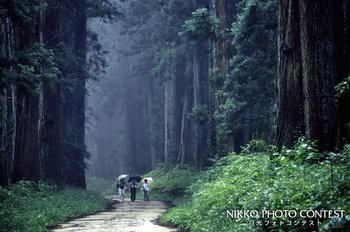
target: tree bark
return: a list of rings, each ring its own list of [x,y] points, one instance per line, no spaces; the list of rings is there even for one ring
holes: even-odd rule
[[[85,156],[85,96],[86,92],[85,85],[86,73],[85,71],[86,65],[85,61],[86,57],[86,42],[87,30],[86,26],[87,22],[86,9],[86,4],[85,0],[75,0],[76,12],[73,27],[75,37],[74,38],[74,52],[80,63],[78,71],[71,76],[66,73],[65,88],[61,88],[61,100],[62,104],[61,113],[61,130],[62,148],[61,152],[65,155],[65,159],[63,173],[64,182],[66,185],[70,185],[82,188],[86,188],[85,171],[85,164],[84,160]],[[74,92],[70,91],[73,87]]]
[[[8,171],[9,175],[11,174],[13,167],[13,162],[15,145],[15,141],[16,133],[15,135],[16,127],[16,119],[15,121],[16,115],[16,111],[15,107],[16,105],[15,101],[16,101],[15,91],[15,87],[12,85],[7,87],[7,92],[6,90],[7,96],[7,147],[7,153]]]
[[[29,92],[27,88],[21,85],[17,85],[16,97],[16,130],[15,145],[13,167],[11,182],[17,182],[21,180],[24,180],[37,182],[40,178],[39,139],[39,96]],[[18,45],[19,51],[30,47],[35,43],[41,41],[40,36],[40,31],[41,21],[39,15],[35,20],[37,23],[34,28],[29,28],[24,25],[18,24],[14,25],[18,28],[19,33],[18,40]]]
[[[8,168],[7,149],[7,119],[7,106],[6,91],[5,87],[0,90],[0,186],[7,186],[9,182],[8,173]]]
[[[191,136],[191,132],[190,128],[191,128],[190,122],[188,116],[188,112],[189,114],[192,101],[191,103],[191,96],[190,92],[191,90],[190,85],[185,79],[184,85],[185,91],[183,99],[183,103],[181,111],[181,122],[179,144],[178,154],[177,159],[177,163],[181,165],[184,165],[186,161],[190,160],[189,157],[191,145],[190,136]],[[197,144],[196,141],[195,144]]]
[[[224,76],[228,74],[228,62],[227,41],[225,38],[218,38],[218,40],[213,43],[212,54],[212,62],[213,68],[219,68],[220,72]],[[226,0],[211,0],[211,9],[214,14],[220,21],[218,26],[223,29],[227,28]],[[216,129],[215,133],[216,137],[216,144],[217,154],[224,154],[228,153],[228,151],[232,149],[231,141],[228,135],[224,134],[218,129],[216,124]],[[222,97],[215,97],[215,110],[217,111],[220,105],[222,105],[226,100]],[[218,28],[217,33],[218,34],[222,33]]]
[[[165,99],[164,106],[164,113],[165,135],[165,158],[164,158],[166,163],[173,163],[175,158],[176,132],[175,134],[176,127],[176,123],[175,100],[175,76],[173,76],[173,77],[169,79],[164,83],[165,87],[164,98]]]
[[[207,46],[207,41],[196,41],[193,46],[193,97],[194,101],[193,106],[209,106],[209,91],[208,68],[208,63]],[[209,121],[199,123],[195,123],[194,138],[194,150],[193,154],[194,166],[198,168],[202,167],[206,164],[208,156],[208,127]]]
[[[198,42],[194,42],[193,51],[193,107],[197,107],[200,106],[201,102],[200,79],[200,62]],[[194,145],[193,156],[192,158],[194,166],[197,167],[199,166],[199,161],[201,153],[201,149],[200,144],[201,146],[200,136],[201,138],[200,131],[200,126],[198,122],[194,122],[194,135],[193,133]]]
[[[336,68],[334,44],[333,22],[332,7],[331,2],[327,0],[311,1],[305,0],[301,0],[300,5],[301,48],[303,73],[303,89],[305,97],[304,109],[305,111],[305,122],[306,138],[316,141],[320,150],[325,151],[334,150],[336,134],[335,109],[334,89],[336,77]]]
[[[350,0],[343,0],[341,1],[332,1],[333,13],[334,18],[333,23],[335,42],[335,51],[337,75],[337,83],[341,82],[345,78],[347,78],[350,74],[350,8]],[[350,123],[350,109],[348,105],[350,101],[350,93],[349,95],[339,98],[337,104],[338,126],[337,137],[337,148],[341,149],[345,144],[350,142],[350,127],[346,124]]]
[[[275,140],[278,147],[287,146],[292,146],[299,137],[304,134],[304,102],[302,78],[301,50],[300,37],[300,31],[299,0],[280,0],[278,8],[278,29],[277,54],[278,58],[277,63],[277,90],[276,95],[277,101],[276,136]]]
[[[60,127],[60,87],[58,80],[51,80],[53,81],[43,83],[43,107],[41,121],[41,132],[40,134],[41,144],[42,177],[44,180],[52,182],[59,186],[63,186],[62,167],[62,162],[60,147],[61,142]],[[59,6],[57,0],[50,0],[48,3],[48,8],[45,21],[44,32],[44,37],[45,43],[50,49],[59,46]]]
[[[156,145],[157,139],[156,133],[157,133],[156,123],[157,125],[156,117],[153,112],[153,109],[156,103],[155,94],[155,84],[152,77],[148,77],[148,87],[149,85],[148,102],[149,123],[150,135],[150,146],[151,166],[152,168],[156,168],[155,167],[158,162],[157,147]]]
[[[1,81],[0,86],[0,186],[7,186],[8,184],[8,165],[7,152],[7,98],[6,87],[2,80],[0,80]],[[7,56],[6,54],[7,46],[7,35],[6,24],[2,24],[1,26],[0,24],[0,56],[4,58],[8,57]],[[1,70],[5,67],[0,67],[1,68],[0,72],[1,74]]]
[[[39,134],[38,129],[39,107],[39,97],[36,95],[29,96],[26,90],[21,86],[17,86],[17,93],[16,122],[16,131],[15,148],[14,163],[11,181],[15,183],[21,180],[33,181],[37,182],[39,179]]]

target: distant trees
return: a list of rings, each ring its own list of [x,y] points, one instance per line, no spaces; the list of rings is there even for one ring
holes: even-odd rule
[[[122,166],[120,170],[125,170],[130,173],[147,171],[159,162],[174,164],[189,165],[201,168],[209,164],[211,159],[218,155],[223,155],[230,151],[239,151],[243,145],[253,138],[261,138],[272,141],[274,116],[274,102],[275,56],[277,19],[275,1],[209,1],[205,0],[189,1],[179,0],[142,2],[132,0],[125,3],[125,16],[122,21],[121,35],[127,41],[119,53],[133,62],[133,71],[128,79],[123,80],[134,84],[127,86],[124,109],[114,107],[115,114],[126,114],[126,134],[123,138],[127,141],[127,164]],[[111,94],[107,105],[111,106],[115,94]],[[148,163],[139,168],[138,162]],[[135,110],[135,108],[144,108],[144,111]],[[123,71],[121,78],[126,78]]]
[[[116,30],[124,40],[126,47],[118,47],[120,61],[113,74],[122,77],[103,91],[100,109],[109,115],[120,117],[124,124],[118,126],[118,136],[96,139],[93,153],[105,153],[94,158],[103,166],[98,172],[106,177],[113,165],[108,156],[115,156],[121,170],[131,173],[147,171],[160,162],[172,164],[189,165],[201,168],[209,164],[214,157],[237,151],[251,139],[264,139],[270,142],[274,139],[278,146],[292,146],[300,135],[316,141],[320,149],[326,151],[342,147],[350,138],[349,126],[350,110],[347,106],[349,99],[349,29],[349,1],[263,0],[238,1],[208,0],[187,1],[183,0],[153,1],[128,0],[122,3],[124,17]],[[51,0],[2,1],[0,5],[0,175],[0,184],[4,185],[24,179],[37,181],[42,179],[60,185],[73,185],[85,188],[85,158],[88,154],[85,143],[85,111],[86,80],[103,72],[106,65],[104,54],[95,34],[87,31],[87,19],[97,17],[107,22],[119,13],[114,5],[107,1],[76,0],[72,1]],[[120,150],[107,151],[104,146],[119,137]],[[106,131],[110,128],[107,122],[99,122]]]
[[[149,87],[153,96],[155,91],[161,91],[162,95],[157,94],[159,99],[152,97],[153,101],[157,101],[158,112],[162,112],[163,122],[155,120],[158,115],[150,114],[146,124],[162,123],[165,127],[152,127],[152,130],[145,130],[144,138],[150,136],[156,138],[160,136],[164,138],[164,149],[154,154],[154,144],[160,143],[155,139],[151,139],[151,146],[147,147],[142,155],[152,154],[148,159],[154,164],[158,162],[189,164],[200,167],[206,164],[208,155],[208,119],[205,114],[202,121],[198,121],[198,115],[192,114],[192,120],[189,114],[195,109],[207,111],[209,100],[208,55],[208,45],[206,39],[196,42],[182,40],[178,33],[182,31],[182,25],[191,12],[198,7],[206,5],[206,1],[189,2],[185,1],[173,0],[168,2],[150,3],[147,10],[138,15],[140,21],[136,21],[133,12],[139,12],[140,3],[131,0],[124,26],[134,38],[130,39],[135,43],[135,48],[139,48],[143,45],[144,50],[132,49],[131,54],[139,54],[141,62],[147,61],[148,66],[141,66],[135,65],[142,75],[140,78],[145,78],[150,80],[151,85],[158,85],[162,87]],[[158,43],[154,43],[149,38],[154,38]],[[142,24],[141,30],[135,30]],[[148,105],[153,102],[143,102]]]
[[[157,102],[158,112],[157,120],[159,124],[159,113],[163,114],[162,126],[150,129],[130,129],[145,133],[137,136],[164,138],[164,149],[158,148],[156,155],[151,144],[135,148],[142,149],[153,165],[159,161],[169,163],[195,166],[199,168],[207,165],[212,157],[225,154],[230,151],[239,151],[250,139],[263,139],[271,142],[275,141],[278,146],[292,146],[299,136],[318,141],[321,150],[334,150],[335,146],[346,143],[349,138],[349,112],[344,104],[350,95],[342,95],[336,100],[336,84],[341,82],[345,87],[349,73],[348,1],[329,2],[283,1],[268,0],[260,1],[191,1],[172,0],[148,2],[147,8],[142,8],[145,4],[135,1],[126,2],[127,13],[124,22],[124,35],[132,44],[131,49],[123,53],[135,57],[136,78],[149,80],[150,85],[144,87],[142,91],[147,94],[157,84],[158,98],[150,98]],[[147,114],[144,126],[149,124],[153,120],[153,114]],[[152,103],[144,100],[145,105]]]

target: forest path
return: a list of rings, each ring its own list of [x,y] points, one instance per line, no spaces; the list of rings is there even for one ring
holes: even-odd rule
[[[140,201],[130,202],[130,200],[126,200],[126,201],[114,204],[110,210],[68,221],[66,223],[58,225],[56,229],[50,230],[56,232],[71,232],[75,231],[94,232],[174,232],[178,230],[157,225],[153,221],[166,212],[169,207],[163,202],[159,201],[152,201],[146,202]],[[110,196],[110,199],[116,200],[118,196]]]

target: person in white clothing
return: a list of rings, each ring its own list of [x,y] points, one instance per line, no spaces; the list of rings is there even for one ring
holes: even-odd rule
[[[119,199],[120,201],[124,201],[125,195],[126,184],[124,180],[125,179],[120,179],[122,180],[118,181],[117,186],[119,195]]]
[[[146,178],[144,181],[143,187],[144,199],[145,203],[147,201],[149,201],[149,195],[150,187],[148,183],[148,181]]]

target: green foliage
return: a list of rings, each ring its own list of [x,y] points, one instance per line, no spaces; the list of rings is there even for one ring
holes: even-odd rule
[[[337,99],[344,97],[345,97],[345,96],[350,94],[350,76],[346,78],[335,86],[336,95],[335,93],[335,95]]]
[[[210,82],[211,86],[213,90],[216,90],[216,95],[219,97],[225,97],[229,95],[227,93],[223,91],[225,84],[226,80],[230,77],[228,75],[224,74],[220,68],[218,67],[214,67],[209,70]]]
[[[173,78],[173,73],[175,72],[175,68],[176,60],[179,54],[178,55],[178,50],[174,47],[170,47],[162,49],[160,51],[156,53],[156,57],[155,57],[157,65],[152,69],[152,75],[159,78],[162,78],[162,80],[167,80]]]
[[[75,217],[84,214],[89,214],[104,209],[108,202],[106,199],[94,192],[73,188],[58,189],[55,187],[40,182],[39,185],[29,182],[22,181],[17,184],[11,186],[7,189],[0,188],[0,231],[20,231],[27,232],[36,231],[45,231],[47,226],[63,222],[68,218]]]
[[[75,50],[64,44],[60,44],[60,46],[55,50],[56,56],[57,64],[59,68],[64,74],[60,80],[65,85],[61,85],[65,88],[68,88],[72,93],[76,90],[72,87],[77,80],[86,79],[90,79],[96,82],[104,74],[107,63],[105,59],[106,51],[104,51],[98,41],[97,35],[91,32],[88,32],[87,41],[88,45],[86,57],[85,55],[85,51],[76,52]]]
[[[46,9],[47,5],[47,1],[45,0],[12,0],[6,2],[8,3],[4,4],[0,4],[0,17],[5,16],[5,15],[12,18],[15,22],[24,25],[29,26],[33,26],[37,24],[37,20],[36,20],[39,16],[41,11],[42,12]]]
[[[208,121],[209,119],[209,110],[207,105],[197,105],[192,108],[192,113],[191,111],[188,115],[189,118],[193,120],[197,123],[201,125]]]
[[[217,111],[214,114],[214,116],[215,120],[216,118],[218,131],[220,136],[224,136],[227,135],[232,136],[241,125],[241,124],[237,122],[237,114],[242,112],[242,108],[243,108],[245,104],[244,102],[240,102],[233,98],[226,98],[224,103],[219,106]]]
[[[106,73],[107,64],[106,57],[107,53],[108,55],[108,51],[104,50],[103,49],[101,44],[99,43],[98,36],[95,32],[88,31],[87,41],[88,49],[87,57],[86,58],[88,70],[88,78],[95,81],[99,80],[99,76],[100,77]]]
[[[303,164],[307,162],[315,162],[320,159],[324,158],[324,154],[319,154],[317,150],[316,144],[312,141],[307,140],[303,137],[302,137],[297,140],[297,141],[293,148],[294,149],[290,149],[283,147],[281,151],[282,156],[279,156],[279,158],[283,157],[287,157],[300,164]]]
[[[253,227],[250,223],[250,219],[232,219],[227,217],[226,210],[294,210],[298,211],[312,209],[338,209],[345,210],[347,216],[343,218],[335,218],[322,221],[320,227],[321,231],[335,231],[334,227],[341,231],[347,231],[350,227],[348,220],[350,207],[350,172],[349,168],[350,160],[349,145],[345,146],[344,151],[339,154],[327,155],[333,159],[311,163],[305,162],[312,152],[320,155],[311,142],[301,139],[290,152],[284,150],[277,152],[274,147],[260,141],[252,141],[247,147],[243,148],[243,156],[232,154],[218,160],[213,167],[201,174],[189,188],[192,193],[192,201],[174,208],[162,218],[163,222],[179,226],[181,228],[188,228],[192,231],[296,231],[308,230],[306,226],[299,225],[287,226],[288,217],[280,219],[286,224],[280,226],[271,224],[263,229],[262,227]],[[273,157],[270,152],[274,152]]]
[[[14,59],[9,61],[6,69],[2,70],[4,76],[5,84],[12,83],[22,86],[30,93],[38,94],[40,81],[49,81],[57,78],[60,73],[55,61],[55,56],[54,52],[50,49],[45,48],[43,44],[37,43],[30,48],[19,51]]]
[[[86,178],[87,186],[87,190],[94,192],[96,192],[104,196],[116,194],[116,188],[115,184],[113,180],[107,180],[102,178],[94,177],[88,177]]]
[[[221,100],[219,108],[215,114],[215,117],[218,121],[219,133],[219,137],[234,136],[242,130],[251,131],[253,137],[267,139],[271,137],[274,114],[275,75],[276,57],[276,47],[277,5],[275,0],[266,0],[262,1],[254,0],[249,1],[241,1],[237,19],[232,26],[232,55],[230,61],[230,73],[224,74],[219,68],[215,67],[211,70],[211,84],[216,96]]]
[[[184,25],[182,25],[183,29],[183,31],[178,33],[181,36],[187,38],[191,40],[197,40],[206,39],[208,38],[214,40],[218,39],[219,36],[216,31],[216,28],[218,28],[219,20],[210,14],[210,13],[207,8],[200,8],[193,12],[192,13],[192,18],[188,20],[185,21]]]
[[[159,164],[155,169],[148,173],[143,176],[149,176],[153,178],[154,182],[151,186],[151,196],[152,200],[158,200],[173,201],[173,204],[183,200],[186,196],[186,189],[195,181],[198,174],[192,168],[188,168],[176,166],[172,166],[163,164]]]
[[[264,140],[253,140],[243,147],[240,153],[240,155],[248,155],[261,152],[269,153],[271,154],[275,152],[277,148],[273,145],[271,145],[267,144]]]
[[[98,1],[94,0],[87,0],[86,5],[87,3],[87,14],[89,18],[99,18],[103,20],[103,22],[110,22],[116,18],[121,16],[121,11],[120,13],[116,3],[106,0],[102,0]]]

